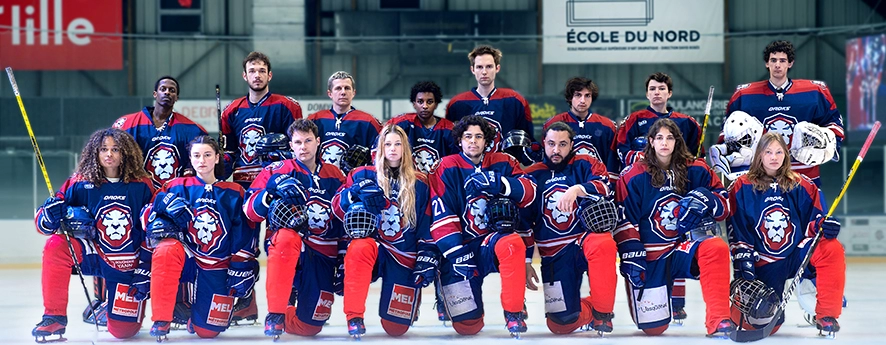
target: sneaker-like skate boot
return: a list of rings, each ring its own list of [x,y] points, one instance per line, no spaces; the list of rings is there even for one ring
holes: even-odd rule
[[[597,332],[600,337],[604,337],[604,333],[611,333],[613,329],[613,324],[611,320],[614,316],[614,313],[601,313],[592,308],[592,320],[589,325],[591,329]]]
[[[817,329],[820,331],[819,335],[829,338],[834,338],[836,334],[840,329],[840,326],[837,320],[833,317],[828,316],[820,319],[815,319]]]
[[[737,327],[735,323],[729,319],[723,319],[718,325],[716,330],[711,334],[706,335],[712,338],[729,338],[730,334],[736,331]]]
[[[62,335],[66,332],[67,316],[60,316],[44,315],[42,320],[36,326],[32,331],[32,335],[34,336],[37,343],[42,343],[66,341],[66,339]],[[46,339],[46,337],[51,335],[58,335],[59,337],[55,339]]]
[[[237,299],[233,309],[232,323],[236,326],[257,324],[258,315],[258,311],[254,296],[254,294],[251,296]],[[252,321],[251,323],[247,321]]]
[[[348,320],[348,331],[349,335],[353,337],[355,340],[359,340],[366,331],[363,318],[356,317]]]
[[[522,311],[518,312],[509,312],[505,311],[504,314],[507,329],[514,338],[520,339],[522,333],[525,333],[527,330],[527,326],[524,320]]]
[[[171,323],[167,321],[155,321],[150,330],[150,334],[152,337],[156,337],[158,343],[162,342],[168,339],[167,336],[170,331]]]
[[[681,309],[674,310],[672,313],[672,319],[673,323],[679,325],[683,325],[684,322],[687,317],[687,313],[685,312],[684,308],[679,308]]]
[[[273,337],[276,342],[284,330],[285,318],[285,314],[275,313],[268,313],[266,317],[265,324],[265,328],[264,332],[266,336]]]

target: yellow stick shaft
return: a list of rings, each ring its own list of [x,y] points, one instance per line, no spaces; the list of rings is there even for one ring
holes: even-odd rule
[[[7,67],[6,71],[14,92],[30,138],[32,146],[35,152],[35,155],[41,170],[50,195],[54,195],[54,190],[51,183],[44,161],[34,134],[27,114],[11,67]]]

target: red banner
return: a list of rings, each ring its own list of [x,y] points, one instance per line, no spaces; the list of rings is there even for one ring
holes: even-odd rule
[[[122,70],[122,39],[119,35],[122,31],[122,1],[116,0],[0,0],[0,67],[9,66],[19,70]]]

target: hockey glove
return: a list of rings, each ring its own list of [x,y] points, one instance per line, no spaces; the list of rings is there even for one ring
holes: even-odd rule
[[[378,186],[374,180],[368,179],[361,179],[354,184],[351,188],[350,196],[356,196],[357,200],[351,200],[354,202],[362,202],[367,211],[376,215],[381,213],[381,210],[387,207],[387,200],[382,189]]]
[[[344,267],[344,255],[339,253],[337,261],[337,266],[335,271],[334,278],[333,287],[334,293],[340,296],[343,296],[344,284],[344,276],[345,272]]]
[[[443,254],[452,267],[452,271],[456,276],[461,276],[465,281],[480,275],[474,259],[474,252],[471,251],[469,247],[463,245],[459,245],[449,250],[447,255]]]
[[[153,209],[157,212],[168,216],[179,228],[187,229],[193,217],[190,206],[186,200],[172,193],[163,192],[159,192],[155,198]]]
[[[619,251],[621,260],[619,268],[622,276],[625,277],[634,288],[642,288],[645,284],[646,258],[646,251],[642,243],[633,241],[622,245]]]
[[[413,286],[420,288],[427,287],[431,282],[435,280],[439,263],[439,256],[435,251],[427,250],[418,251],[412,275]]]
[[[737,280],[739,278],[750,281],[756,279],[755,268],[755,263],[758,258],[758,254],[754,250],[746,248],[738,248],[735,252],[733,258],[734,276]]]
[[[41,206],[43,210],[42,217],[42,222],[50,228],[57,229],[60,227],[62,219],[64,218],[66,209],[64,200],[56,197],[50,197]]]
[[[821,220],[819,220],[819,226],[821,227],[822,235],[825,239],[836,239],[838,236],[841,228],[841,224],[836,217],[828,217]]]
[[[150,294],[150,281],[151,275],[150,264],[142,263],[134,270],[128,291],[128,295],[138,301],[142,301],[148,298]]]
[[[307,198],[304,189],[300,182],[291,176],[284,174],[273,174],[269,179],[266,185],[266,191],[271,197],[283,200],[286,203],[290,205],[305,205]]]
[[[249,296],[256,282],[259,271],[259,267],[257,261],[253,260],[242,262],[231,262],[227,272],[227,284],[229,291],[229,296],[237,298],[241,298]]]
[[[501,194],[504,189],[503,183],[501,181],[502,177],[494,171],[486,171],[484,172],[475,172],[469,176],[466,182],[466,190],[469,194],[467,195],[478,196],[485,193],[491,196],[495,196]]]

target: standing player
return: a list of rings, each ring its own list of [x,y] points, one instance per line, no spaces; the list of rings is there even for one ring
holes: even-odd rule
[[[599,96],[599,88],[592,80],[581,77],[574,77],[567,81],[564,96],[570,107],[569,111],[556,115],[545,123],[544,127],[546,131],[553,123],[562,122],[570,126],[574,135],[574,153],[591,155],[598,161],[604,164],[609,172],[608,178],[613,187],[618,177],[620,163],[617,154],[612,148],[615,147],[616,127],[612,120],[590,111],[591,104]]]
[[[568,334],[582,326],[589,325],[600,334],[612,332],[612,320],[617,280],[616,267],[617,249],[609,228],[601,233],[591,232],[579,223],[577,206],[580,198],[609,203],[609,188],[607,168],[599,161],[591,156],[579,154],[574,149],[573,138],[575,134],[571,126],[563,122],[555,122],[547,125],[544,134],[545,160],[528,167],[526,172],[535,178],[538,183],[535,205],[525,209],[521,215],[531,228],[542,259],[542,278],[545,295],[545,307],[548,328],[555,334]],[[590,295],[581,299],[580,289],[584,270],[588,272]],[[614,224],[617,220],[615,212],[611,212],[608,219],[600,219],[595,221]],[[531,272],[530,277],[537,277],[528,261],[527,272]],[[528,288],[537,290],[531,280],[527,280]]]
[[[429,263],[436,260],[429,250],[432,245],[424,242],[431,224],[431,192],[426,175],[416,170],[412,161],[412,154],[406,134],[399,126],[386,125],[378,137],[378,151],[374,166],[356,168],[349,174],[347,182],[333,200],[333,208],[337,217],[345,222],[346,230],[350,231],[350,218],[358,214],[368,214],[364,219],[378,219],[365,227],[372,230],[361,239],[352,232],[344,260],[344,310],[348,323],[348,333],[358,339],[365,333],[364,316],[369,285],[375,279],[382,278],[381,296],[378,304],[382,327],[391,336],[403,335],[411,324],[417,309],[418,289],[432,281],[436,275],[436,266]]]
[[[496,133],[495,128],[482,117],[472,115],[461,119],[454,127],[453,134],[462,149],[462,153],[444,157],[435,174],[431,175],[431,184],[436,194],[433,201],[434,219],[430,234],[444,256],[440,269],[444,296],[454,329],[461,335],[472,335],[478,333],[484,325],[483,318],[482,284],[485,276],[490,273],[499,272],[501,276],[501,300],[507,328],[515,337],[527,331],[523,311],[526,276],[526,245],[519,234],[486,221],[487,204],[503,198],[509,199],[520,208],[530,207],[535,197],[535,181],[523,172],[514,158],[504,153],[486,151]]]
[[[477,86],[470,91],[461,93],[452,98],[447,107],[446,118],[454,123],[469,115],[478,115],[484,117],[495,129],[495,136],[487,139],[490,144],[490,150],[499,151],[503,135],[515,129],[523,130],[528,134],[532,142],[535,142],[531,110],[526,100],[514,90],[507,88],[495,88],[495,78],[501,67],[502,52],[494,47],[486,45],[482,45],[473,49],[468,56],[471,65],[470,69],[477,82]]]
[[[117,129],[103,129],[93,133],[83,149],[77,169],[56,194],[45,202],[37,211],[35,218],[37,230],[42,234],[51,235],[44,246],[42,260],[42,290],[44,305],[43,320],[31,331],[34,338],[56,335],[64,335],[67,322],[66,315],[69,285],[73,264],[67,241],[61,232],[68,232],[82,274],[103,277],[108,287],[105,298],[108,302],[102,312],[106,313],[108,330],[115,338],[131,338],[139,331],[143,316],[144,298],[133,299],[126,294],[147,288],[148,276],[139,273],[149,269],[150,255],[141,246],[146,237],[137,213],[151,200],[153,192],[152,183],[143,168],[142,152],[131,136]]]
[[[679,128],[689,153],[694,156],[699,152],[700,138],[702,129],[693,117],[677,112],[666,105],[673,92],[673,80],[669,75],[657,72],[646,78],[646,96],[650,103],[646,109],[634,112],[627,117],[619,127],[615,146],[624,168],[631,164],[641,156],[646,145],[646,135],[653,124],[660,118],[667,118],[673,121]],[[673,320],[680,325],[687,316],[685,309],[685,279],[679,278],[674,281],[672,293],[673,303]]]
[[[793,66],[795,55],[793,46],[789,41],[778,40],[770,43],[763,51],[763,60],[769,72],[768,80],[739,85],[729,102],[726,109],[727,118],[724,122],[724,132],[729,130],[733,112],[742,111],[757,119],[762,123],[764,132],[772,131],[781,134],[791,151],[792,169],[811,178],[816,185],[820,185],[818,165],[830,160],[838,160],[840,147],[844,137],[842,117],[825,83],[820,81],[788,78],[789,69]],[[727,156],[734,153],[722,144],[711,149],[712,160],[718,155]],[[741,157],[743,162],[750,162],[752,157]]]
[[[442,99],[442,93],[438,85],[431,81],[423,81],[415,84],[411,89],[410,100],[416,112],[404,114],[391,119],[386,123],[399,126],[406,132],[413,150],[413,159],[418,170],[426,174],[434,171],[444,156],[457,153],[458,149],[451,134],[453,126],[451,121],[434,116],[435,111]]]
[[[841,226],[836,218],[825,218],[822,193],[808,178],[791,170],[788,148],[781,135],[771,132],[763,135],[755,153],[748,173],[738,178],[730,187],[729,201],[733,214],[728,220],[728,232],[732,249],[735,279],[760,280],[775,291],[777,297],[782,295],[785,280],[794,276],[809,249],[808,243],[821,228],[823,238],[815,249],[810,263],[817,275],[817,303],[815,307],[815,324],[818,329],[831,335],[841,329],[837,321],[842,311],[842,296],[845,285],[845,250],[837,238]],[[752,327],[762,327],[771,321],[771,317],[763,320],[747,318]],[[779,325],[784,321],[784,314],[778,321]]]
[[[671,318],[670,298],[671,282],[676,278],[699,279],[706,307],[706,329],[709,336],[723,336],[735,330],[735,325],[729,318],[729,252],[726,243],[717,236],[696,236],[695,228],[724,220],[729,213],[725,190],[720,181],[702,160],[695,160],[689,152],[677,125],[671,119],[658,119],[649,130],[643,157],[621,173],[616,190],[616,199],[624,209],[624,218],[614,234],[621,258],[620,271],[631,286],[628,298],[635,324],[648,335],[659,335],[667,329]],[[661,306],[653,309],[645,306]]]
[[[334,72],[329,78],[327,85],[327,95],[332,101],[332,108],[311,114],[308,119],[314,122],[319,129],[321,145],[320,159],[326,163],[341,168],[341,160],[344,153],[352,146],[356,145],[371,148],[379,133],[381,126],[377,119],[368,113],[356,109],[351,105],[356,93],[355,80],[351,75],[343,71]]]
[[[346,179],[338,168],[318,160],[319,134],[317,126],[309,120],[299,119],[290,126],[287,133],[291,140],[289,144],[294,154],[293,159],[273,163],[263,169],[250,188],[251,196],[244,205],[244,211],[251,220],[260,222],[271,217],[268,200],[283,199],[300,189],[306,189],[308,196],[303,204],[308,223],[302,228],[280,228],[266,235],[266,251],[268,255],[266,284],[268,305],[268,314],[265,321],[265,335],[275,337],[285,332],[305,336],[317,335],[330,315],[330,309],[334,299],[333,293],[340,293],[334,283],[336,269],[343,261],[342,241],[343,233],[341,222],[332,215],[331,202],[337,191]],[[293,288],[298,292],[295,306],[288,305]]]

